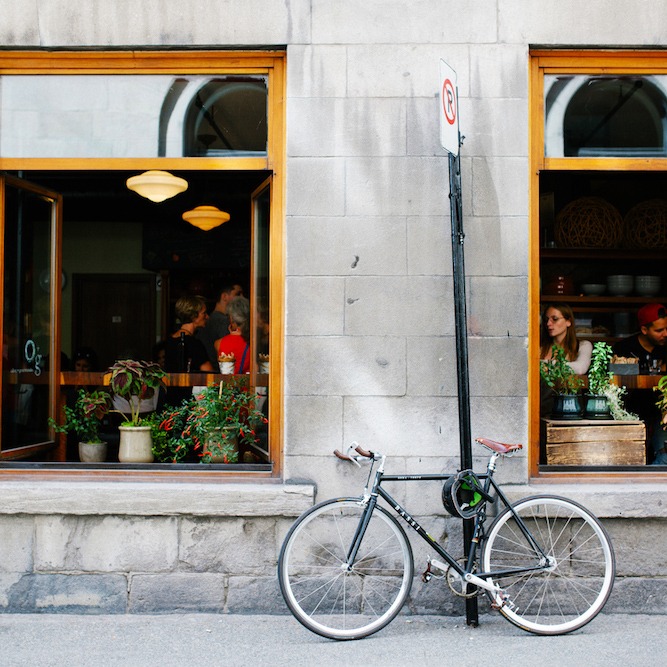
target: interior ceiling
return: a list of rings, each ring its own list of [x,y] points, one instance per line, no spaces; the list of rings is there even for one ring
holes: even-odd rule
[[[142,170],[124,171],[90,171],[26,171],[19,174],[22,178],[59,193],[63,196],[63,215],[65,224],[69,221],[103,222],[112,221],[140,221],[145,223],[158,222],[168,219],[180,220],[183,212],[200,205],[213,205],[233,215],[249,216],[251,193],[266,179],[268,171],[170,171],[175,175],[186,179],[189,185],[186,191],[161,203],[155,203],[127,189],[126,180],[131,176],[138,174]]]

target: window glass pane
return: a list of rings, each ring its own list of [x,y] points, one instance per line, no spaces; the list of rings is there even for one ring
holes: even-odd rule
[[[73,157],[92,158],[167,157],[266,153],[267,131],[267,82],[264,76],[236,78],[202,76],[142,75],[65,75],[37,76],[5,75],[0,78],[0,157],[38,157],[42,158]]]
[[[267,86],[263,77],[240,79],[234,78],[216,79],[205,84],[195,94],[189,109],[185,129],[186,154],[193,156],[217,156],[229,154],[264,154],[267,149]]]
[[[545,80],[545,155],[553,157],[615,156],[619,157],[646,156],[658,157],[667,155],[665,136],[667,129],[667,76],[587,76],[546,75]]]
[[[259,405],[265,417],[269,419],[269,411],[268,398],[269,394],[268,377],[271,370],[269,341],[270,337],[269,302],[269,234],[270,212],[270,187],[268,186],[255,195],[253,203],[253,216],[254,284],[254,312],[256,356],[258,376],[256,380]],[[268,424],[265,424],[257,429],[257,442],[256,453],[260,458],[268,460],[269,453]]]
[[[31,193],[16,190],[8,186],[6,190],[5,229],[3,264],[4,278],[3,357],[2,361],[3,395],[2,450],[48,441],[50,350],[51,338],[50,285],[51,263],[51,203]]]

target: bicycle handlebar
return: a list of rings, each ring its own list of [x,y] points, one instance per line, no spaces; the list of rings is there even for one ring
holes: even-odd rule
[[[353,442],[348,446],[346,455],[344,454],[337,449],[333,452],[335,456],[342,460],[349,461],[359,466],[358,457],[352,456],[352,451],[357,452],[358,456],[373,460],[375,456],[373,452],[368,450],[364,450],[357,442]]]
[[[336,457],[342,460],[349,461],[360,467],[359,460],[361,457],[372,460],[376,460],[376,453],[369,450],[365,450],[355,441],[349,445],[345,454],[336,448],[333,453]],[[486,438],[479,437],[475,439],[477,443],[494,452],[502,456],[510,456],[515,452],[522,449],[522,444],[509,444]],[[357,456],[353,456],[353,452],[357,452]]]

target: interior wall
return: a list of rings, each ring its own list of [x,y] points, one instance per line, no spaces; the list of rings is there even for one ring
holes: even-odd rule
[[[74,221],[67,221],[67,203],[66,198],[64,202],[63,247],[63,268],[67,280],[62,296],[62,349],[71,358],[73,353],[72,344],[72,276],[76,273],[151,273],[142,269],[142,223],[120,221],[109,223]],[[159,298],[156,310],[158,334],[160,321]]]

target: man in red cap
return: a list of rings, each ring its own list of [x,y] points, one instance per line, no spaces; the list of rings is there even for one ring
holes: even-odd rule
[[[667,311],[664,305],[656,303],[651,303],[642,307],[637,314],[640,331],[614,345],[613,352],[618,356],[639,358],[640,372],[647,373],[653,364],[653,360],[657,360],[660,370],[664,372],[666,368],[667,358]]]
[[[667,311],[663,304],[651,303],[642,307],[638,312],[639,332],[615,344],[613,348],[614,354],[624,357],[638,358],[640,373],[648,373],[649,369],[657,367],[664,373],[666,369],[667,359]],[[667,451],[666,446],[667,432],[661,427],[661,415],[655,404],[656,396],[651,390],[633,390],[628,397],[627,408],[637,413],[646,424],[647,430],[647,438],[650,443],[649,449],[653,454],[652,465],[667,465]]]

